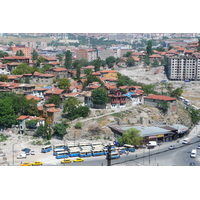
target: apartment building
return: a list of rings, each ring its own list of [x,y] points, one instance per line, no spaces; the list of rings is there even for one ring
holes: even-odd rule
[[[175,56],[170,58],[166,72],[167,72],[167,75],[170,80],[179,80],[177,81],[191,80],[195,81],[196,80],[200,80],[200,56],[196,56],[192,55],[194,56]]]
[[[80,60],[80,59],[84,58],[88,60],[90,62],[97,59],[97,50],[95,49],[80,49],[76,51],[76,59]]]

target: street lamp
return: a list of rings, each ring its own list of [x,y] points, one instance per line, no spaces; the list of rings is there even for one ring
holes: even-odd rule
[[[12,150],[13,158],[13,167],[14,165],[14,145],[16,144],[15,142],[12,146]]]

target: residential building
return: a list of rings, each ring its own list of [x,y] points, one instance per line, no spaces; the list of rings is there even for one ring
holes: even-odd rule
[[[168,66],[166,69],[166,73],[168,77],[168,79],[173,80],[183,81],[186,80],[200,80],[200,56],[198,55],[195,55],[191,56],[174,56],[169,59]]]
[[[171,112],[177,112],[177,105],[176,98],[168,97],[169,96],[157,95],[152,95],[144,97],[144,105],[158,107],[162,105],[159,105],[161,101],[164,101],[169,103],[169,106],[168,111]]]
[[[53,104],[44,104],[43,107],[41,106],[38,107],[39,117],[45,118],[45,120],[48,124],[53,125],[57,124],[55,123],[60,123],[61,115],[60,110],[55,108],[55,105]]]
[[[35,131],[35,129],[41,125],[41,124],[44,125],[45,123],[45,118],[32,116],[22,115],[18,117],[17,120],[19,124],[19,126],[18,133],[22,134],[26,134],[25,133],[30,135],[31,134],[33,135]],[[36,126],[31,128],[28,128],[26,124],[28,120],[37,120]]]
[[[90,62],[97,59],[97,50],[95,49],[80,49],[76,51],[76,59],[80,60],[80,59],[84,58],[88,60]]]

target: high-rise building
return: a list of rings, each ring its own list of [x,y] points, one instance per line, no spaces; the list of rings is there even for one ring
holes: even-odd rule
[[[183,56],[171,57],[169,60],[168,66],[166,72],[167,70],[167,75],[170,80],[176,80],[180,81],[189,80],[194,80],[192,81],[200,80],[200,55],[195,55],[197,56]]]

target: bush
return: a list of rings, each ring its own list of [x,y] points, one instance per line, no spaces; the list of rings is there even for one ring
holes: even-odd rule
[[[82,127],[82,123],[81,122],[77,122],[74,127],[77,129],[81,129]]]

